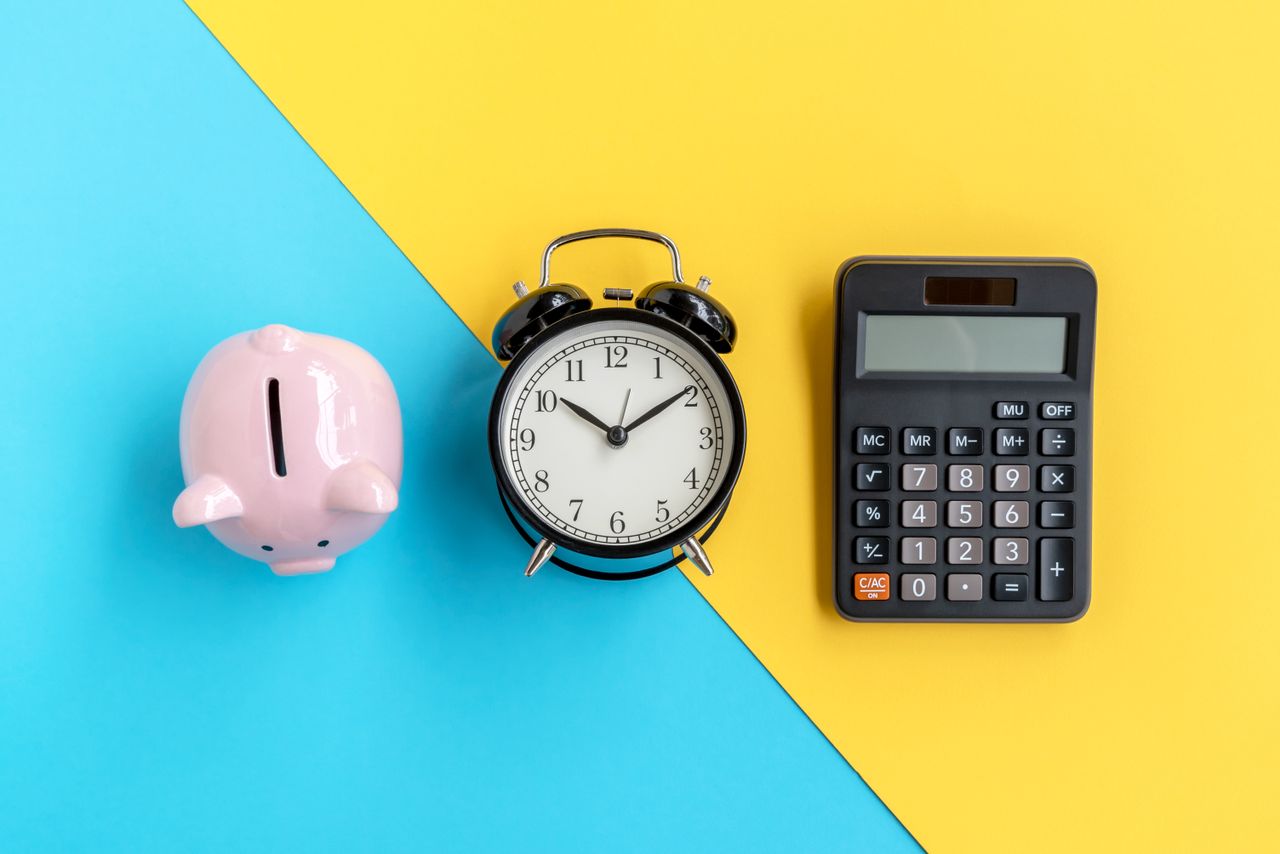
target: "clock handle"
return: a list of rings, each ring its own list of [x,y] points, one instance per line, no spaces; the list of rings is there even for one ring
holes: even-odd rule
[[[556,238],[548,244],[543,253],[541,264],[540,288],[550,285],[550,264],[551,256],[555,249],[570,243],[591,239],[606,237],[618,237],[640,239],[660,243],[666,247],[671,257],[673,276],[673,280],[678,283],[683,283],[683,276],[680,255],[675,243],[668,237],[660,233],[648,230],[621,228],[599,228],[572,233]]]

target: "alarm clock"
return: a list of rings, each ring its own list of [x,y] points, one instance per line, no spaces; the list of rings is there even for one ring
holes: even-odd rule
[[[702,545],[724,515],[743,463],[747,433],[742,398],[721,356],[733,350],[738,330],[728,310],[707,292],[712,282],[704,276],[693,286],[684,283],[678,249],[671,239],[653,231],[613,228],[577,232],[552,240],[542,254],[540,287],[530,291],[522,281],[513,286],[519,299],[497,322],[492,341],[494,352],[507,365],[494,394],[488,425],[490,455],[503,505],[517,532],[534,548],[524,575],[533,576],[547,561],[578,575],[605,580],[627,580],[655,574],[687,560],[706,576],[713,567]],[[605,288],[603,298],[617,305],[592,309],[592,299],[578,285],[550,283],[551,253],[568,243],[603,237],[635,238],[663,244],[671,256],[672,280],[649,285],[637,297],[631,289]],[[640,558],[678,549],[680,553],[651,567],[624,571],[597,570],[554,556],[557,549],[602,559]]]

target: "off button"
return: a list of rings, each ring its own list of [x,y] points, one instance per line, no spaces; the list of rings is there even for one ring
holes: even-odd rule
[[[1070,420],[1076,418],[1076,413],[1074,403],[1062,401],[1047,401],[1040,404],[1040,417],[1045,420]]]
[[[853,576],[853,588],[855,599],[862,601],[878,601],[890,599],[890,575],[886,573],[858,573]]]

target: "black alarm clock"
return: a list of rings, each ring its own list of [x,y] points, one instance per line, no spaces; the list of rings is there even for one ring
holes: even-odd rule
[[[502,502],[517,531],[535,548],[524,574],[530,577],[549,561],[569,571],[592,578],[623,580],[652,575],[687,559],[708,577],[713,569],[702,545],[724,514],[743,464],[746,436],[743,400],[721,356],[732,351],[738,331],[728,310],[708,293],[711,281],[703,276],[694,287],[683,282],[679,250],[667,236],[651,231],[611,228],[572,233],[553,240],[543,252],[540,287],[531,291],[520,281],[514,286],[519,299],[497,322],[492,343],[498,359],[509,362],[495,391],[489,418],[489,448]],[[603,296],[618,306],[594,309],[586,292],[573,284],[550,284],[550,258],[556,247],[602,236],[636,238],[661,243],[671,253],[673,280],[652,284],[635,297],[630,289],[605,289]],[[655,555],[678,548],[681,554],[641,570],[613,571],[593,569],[553,556],[558,547],[590,557],[624,559]]]

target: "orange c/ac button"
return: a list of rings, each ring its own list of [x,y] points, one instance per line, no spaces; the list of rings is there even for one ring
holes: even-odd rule
[[[856,573],[853,578],[853,586],[855,598],[862,601],[875,601],[886,600],[890,598],[890,577],[888,573]]]

